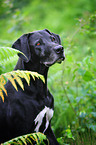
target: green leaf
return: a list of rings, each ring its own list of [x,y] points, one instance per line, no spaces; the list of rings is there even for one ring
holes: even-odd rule
[[[78,71],[79,75],[84,76],[85,73],[87,71],[81,68],[79,68]]]
[[[9,47],[0,47],[0,56],[1,60],[0,58],[0,64],[4,64],[4,60],[8,59],[9,57],[10,59],[10,55],[12,57],[13,56],[19,53],[20,53],[26,57],[28,59],[25,54],[24,54],[20,51],[16,49]]]
[[[93,78],[92,72],[86,71],[84,74],[83,79],[86,81],[91,81]]]
[[[94,131],[96,132],[96,125],[92,124],[88,124],[88,127]]]
[[[95,117],[96,117],[96,112],[91,112],[92,116]]]

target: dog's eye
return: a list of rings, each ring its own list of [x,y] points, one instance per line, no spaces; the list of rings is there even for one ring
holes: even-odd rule
[[[52,37],[52,41],[55,41],[55,39],[56,38]]]
[[[39,42],[35,45],[39,46],[40,44],[40,42]]]

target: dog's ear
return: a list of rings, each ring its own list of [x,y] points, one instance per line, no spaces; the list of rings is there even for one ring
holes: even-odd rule
[[[49,34],[54,36],[59,44],[61,45],[61,40],[59,35],[54,33],[51,33],[48,29],[44,29],[44,31],[48,32]]]
[[[54,33],[51,34],[56,38],[57,42],[61,45],[61,40],[59,35]]]
[[[44,29],[44,31],[48,32],[51,36],[52,34],[48,29]]]
[[[12,48],[14,48],[24,53],[24,55],[20,53],[18,53],[18,55],[20,58],[23,59],[25,62],[28,62],[30,59],[31,58],[30,48],[29,48],[28,37],[29,37],[29,34],[25,34],[21,36],[19,39],[16,40],[12,46]],[[26,55],[24,56],[24,55]],[[26,57],[25,56],[26,56]]]

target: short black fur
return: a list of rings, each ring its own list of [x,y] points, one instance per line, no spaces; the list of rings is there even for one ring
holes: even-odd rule
[[[27,58],[22,55],[23,54],[17,54],[19,55],[19,59],[15,68],[15,70],[19,69],[20,70],[26,70],[38,72],[40,74],[44,75],[45,81],[45,85],[40,79],[36,79],[35,82],[31,77],[30,86],[28,86],[25,80],[22,80],[24,85],[24,91],[22,90],[18,84],[18,92],[17,92],[9,81],[7,83],[5,86],[8,92],[8,96],[5,95],[5,99],[4,104],[0,98],[0,143],[2,143],[18,136],[24,135],[26,134],[33,133],[36,126],[34,121],[36,117],[44,108],[46,106],[51,109],[54,109],[54,101],[53,97],[49,91],[47,87],[47,78],[48,70],[50,66],[57,62],[61,62],[65,59],[63,47],[61,43],[59,35],[50,32],[50,31],[46,29],[44,30],[36,31],[34,32],[22,35],[12,46],[14,48],[19,50],[24,53],[27,57]],[[43,133],[47,135],[47,136],[51,145],[58,145],[58,143],[54,134],[51,128],[51,120],[50,123],[46,131]],[[46,120],[43,120],[42,124],[39,129],[40,132],[43,132],[44,130]]]

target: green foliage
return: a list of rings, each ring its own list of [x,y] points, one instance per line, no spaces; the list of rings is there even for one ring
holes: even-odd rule
[[[13,139],[2,144],[0,145],[10,145],[8,144],[13,145],[13,144],[16,145],[18,144],[23,145],[27,145],[27,143],[31,143],[32,145],[36,144],[37,145],[42,145],[40,144],[44,145],[46,144],[42,141],[46,140],[48,144],[48,141],[45,135],[39,132],[38,133],[34,133],[21,136]]]
[[[84,27],[84,23],[82,22],[83,23],[83,27],[80,26],[73,35],[71,39],[67,38],[65,41],[65,45],[67,49],[66,61],[62,66],[62,71],[60,70],[61,68],[58,69],[57,76],[56,73],[50,77],[49,78],[49,86],[53,93],[54,93],[55,99],[55,116],[59,115],[59,119],[55,118],[53,122],[54,125],[53,128],[57,137],[59,133],[59,141],[63,143],[60,144],[66,143],[73,144],[81,144],[81,142],[88,145],[93,144],[95,143],[96,129],[96,118],[95,114],[96,110],[96,66],[95,68],[96,57],[94,48],[90,48],[86,49],[85,54],[83,51],[84,48],[77,51],[78,46],[74,42],[75,35],[81,34],[81,30],[82,31],[84,36],[86,32],[81,29],[85,29]],[[73,135],[74,135],[74,140],[72,137],[70,140],[70,133],[68,134],[64,134],[64,131],[65,133],[68,126],[69,124]],[[92,30],[92,36],[90,30],[90,36],[88,33],[88,37],[91,36],[90,40],[91,39],[94,39]],[[61,75],[61,80],[59,77],[58,79],[58,74]],[[54,67],[52,71],[58,66],[54,66]],[[95,13],[93,17],[96,17]],[[87,23],[88,26],[91,23]],[[95,33],[96,29],[94,29]],[[58,85],[58,90],[57,88]]]
[[[2,68],[4,69],[0,69],[1,70],[0,73],[0,74],[6,72],[7,72],[13,69],[15,64],[16,64],[16,62],[18,59],[17,55],[18,53],[22,53],[24,55],[23,53],[15,49],[8,47],[0,47],[0,68]]]
[[[96,0],[90,1],[92,0],[70,0],[66,1],[62,0],[61,1],[55,0],[48,0],[50,1],[45,0],[41,1],[41,0],[23,1],[13,0],[2,0],[0,7],[0,29],[1,35],[0,42],[0,46],[6,46],[10,47],[13,41],[17,39],[18,37],[24,33],[32,31],[46,28],[55,33],[61,34],[62,43],[65,47],[65,54],[66,58],[65,62],[61,65],[57,64],[51,67],[49,71],[48,84],[49,88],[55,99],[55,111],[54,116],[52,120],[53,129],[61,145],[79,145],[83,144],[91,145],[89,144],[95,145],[96,139],[96,68],[95,64],[96,60],[96,14]],[[17,55],[14,59],[14,56],[16,55],[8,54],[9,58],[9,61],[4,61],[4,63],[0,64],[0,73],[10,72],[14,67],[17,60]],[[3,61],[1,58],[0,62]]]

